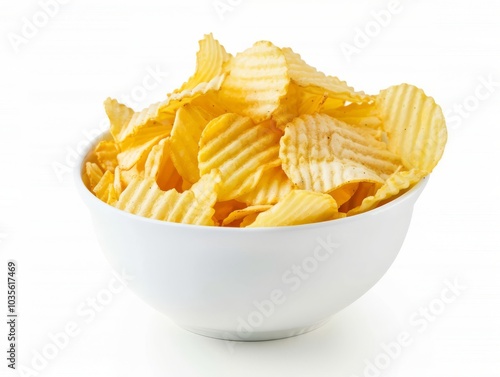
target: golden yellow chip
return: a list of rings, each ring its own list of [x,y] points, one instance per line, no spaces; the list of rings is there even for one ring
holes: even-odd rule
[[[115,205],[119,209],[142,216],[165,221],[199,225],[215,225],[212,218],[214,211],[213,207],[198,200],[193,192],[188,190],[181,194],[174,189],[166,191],[162,191],[157,185],[154,179],[137,177],[130,182],[127,188],[123,191]]]
[[[223,84],[219,93],[220,97],[227,105],[230,111],[249,117],[256,122],[261,122],[270,118],[279,107],[281,98],[285,96],[290,81],[287,71],[285,56],[279,48],[266,41],[262,41],[254,44],[250,49],[238,54],[229,62],[228,67],[229,74]]]
[[[367,130],[373,130],[373,134],[380,138],[382,124],[375,101],[370,103],[365,103],[359,104],[353,103],[346,106],[337,107],[332,109],[328,109],[324,107],[321,108],[320,112],[327,114],[348,124],[365,128]]]
[[[361,205],[362,202],[365,198],[375,194],[376,192],[382,185],[381,183],[367,182],[359,182],[356,190],[350,198],[346,202],[339,206],[339,212],[347,214],[350,210],[357,207]]]
[[[182,191],[182,178],[175,168],[170,155],[170,136],[161,140],[157,145],[153,146],[146,160],[144,168],[144,176],[154,178],[160,188],[165,191],[174,188],[178,191]]]
[[[258,215],[255,221],[247,227],[289,226],[326,221],[336,218],[338,213],[338,207],[336,202],[330,195],[304,190],[293,190],[270,209]]]
[[[222,224],[222,221],[232,212],[236,210],[245,208],[247,204],[234,200],[230,200],[228,201],[224,201],[215,203],[214,207],[215,211],[214,215],[214,219],[218,225]]]
[[[222,226],[231,226],[231,224],[243,219],[249,215],[253,214],[257,214],[265,211],[271,208],[273,205],[255,205],[253,206],[249,206],[245,208],[233,211],[222,221]]]
[[[96,186],[95,186],[93,190],[97,198],[109,204],[113,203],[117,199],[117,195],[114,188],[114,174],[108,170],[106,170]]]
[[[260,213],[251,213],[243,218],[239,224],[239,228],[240,226],[242,228],[247,227],[255,221],[257,217]]]
[[[121,143],[132,136],[139,132],[142,128],[150,126],[156,126],[160,124],[168,127],[173,121],[173,116],[170,114],[162,112],[162,109],[168,105],[169,100],[153,104],[139,112],[135,112],[126,106],[117,102],[116,100],[108,98],[104,103],[106,112],[110,121],[110,131],[116,143]]]
[[[103,175],[103,171],[101,169],[98,164],[91,162],[86,162],[85,167],[85,175],[87,178],[88,182],[87,184],[91,191],[97,185],[101,179]]]
[[[279,165],[280,161],[278,156],[280,133],[266,123],[254,124],[250,118],[240,116],[236,114],[231,113],[220,116],[209,122],[203,131],[200,141],[200,149],[198,157],[199,168],[201,175],[209,173],[213,169],[217,169],[221,172],[222,180],[219,196],[220,202],[234,199],[252,190],[257,184],[263,172],[269,167]]]
[[[354,182],[350,183],[347,183],[337,188],[329,193],[335,200],[340,208],[341,211],[341,209],[343,204],[349,201],[354,195],[357,191],[360,184],[360,182]]]
[[[162,139],[170,134],[170,128],[163,125],[155,125],[157,126],[145,127],[138,131],[138,133],[124,140],[121,145],[121,151],[117,156],[118,163],[121,169],[127,170],[133,167],[136,163],[142,159],[145,161],[152,147],[158,143]]]
[[[358,92],[336,77],[331,76],[327,76],[323,73],[318,71],[313,67],[309,66],[299,55],[289,48],[283,48],[282,51],[285,57],[288,70],[291,79],[301,87],[309,87],[309,90],[316,87],[316,92],[321,95],[326,92],[330,98],[332,98],[354,102],[363,102],[371,98],[362,92]]]
[[[447,131],[444,117],[440,106],[436,104],[433,98],[426,95],[423,90],[408,84],[401,84],[381,91],[377,99],[377,104],[383,123],[383,127],[387,134],[389,150],[401,156],[401,160],[407,169],[415,168],[428,173],[432,171],[441,157],[447,140]]]
[[[316,114],[312,115],[303,115],[287,125],[285,129],[285,134],[281,140],[280,153],[283,169],[287,175],[298,188],[327,193],[346,183],[366,181],[384,183],[385,179],[399,168],[400,162],[397,156],[387,150],[385,144],[371,137],[369,133],[360,132],[358,128],[350,126],[325,114]]]
[[[194,184],[200,177],[198,165],[198,155],[200,138],[203,130],[211,118],[207,112],[198,107],[188,104],[178,109],[176,115],[173,128],[171,134],[170,153],[173,163],[177,170],[184,180]]]
[[[118,200],[118,198],[123,190],[123,184],[121,178],[121,169],[117,166],[114,171],[114,182],[113,180],[114,191]]]
[[[126,129],[135,113],[133,109],[130,108],[125,105],[120,103],[116,99],[107,98],[104,103],[105,110],[110,121],[110,132],[116,142],[123,140],[122,139],[122,134],[126,133],[125,129]]]
[[[100,166],[105,170],[114,171],[114,170],[118,164],[117,156],[120,151],[119,147],[114,141],[110,140],[104,140],[99,142],[95,149],[95,154]]]
[[[193,192],[197,200],[212,207],[214,206],[217,201],[218,195],[220,188],[222,178],[219,170],[213,169],[211,172],[202,176],[201,177],[198,182],[194,183],[189,190]]]
[[[200,84],[209,82],[216,77],[224,73],[224,67],[230,59],[231,55],[227,53],[223,46],[216,40],[214,38],[212,34],[207,34],[203,39],[199,41],[199,50],[196,57],[196,70],[194,75],[190,77],[188,81],[173,93],[179,93],[188,90],[192,90]]]
[[[257,185],[254,189],[238,198],[238,200],[244,202],[249,205],[257,205],[276,204],[280,199],[293,190],[295,186],[293,184],[280,166],[274,167],[264,171]]]
[[[374,208],[382,202],[395,197],[403,190],[407,189],[422,179],[427,174],[417,169],[410,169],[412,170],[396,172],[387,179],[386,183],[379,188],[373,196],[366,196],[360,205],[351,209],[347,212],[348,216],[362,213]]]

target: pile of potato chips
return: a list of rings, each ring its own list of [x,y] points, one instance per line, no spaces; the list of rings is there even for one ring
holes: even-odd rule
[[[98,143],[86,162],[83,177],[88,188],[101,200],[119,209],[145,217],[172,222],[225,227],[262,227],[295,225],[330,220],[358,214],[380,206],[399,196],[432,171],[442,155],[447,137],[445,121],[440,107],[419,88],[406,84],[393,86],[373,96],[355,90],[334,76],[327,76],[308,65],[291,48],[280,48],[267,41],[258,42],[244,52],[232,56],[209,34],[200,43],[195,74],[164,101],[137,112],[113,99],[107,99],[104,105],[110,121],[110,137]]]

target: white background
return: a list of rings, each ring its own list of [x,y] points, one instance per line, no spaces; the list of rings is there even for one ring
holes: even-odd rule
[[[223,0],[218,3],[233,4],[222,13],[216,11],[213,0],[195,1],[70,0],[45,20],[37,0],[0,1],[0,315],[5,323],[7,259],[15,259],[18,264],[19,335],[18,362],[44,376],[388,376],[409,377],[460,376],[500,377],[500,181],[499,177],[500,137],[500,2],[492,0],[457,1],[403,0],[389,21],[377,28],[374,13],[388,8],[388,1],[277,1]],[[396,261],[384,278],[369,292],[318,330],[295,338],[271,342],[229,344],[188,333],[145,304],[117,283],[96,241],[88,213],[74,189],[71,174],[65,171],[73,168],[73,151],[99,128],[104,118],[102,103],[107,96],[117,97],[137,109],[163,98],[193,72],[198,40],[211,31],[232,54],[243,50],[259,39],[269,39],[279,46],[290,46],[313,66],[346,80],[356,88],[372,93],[393,84],[408,82],[421,87],[443,107],[448,117],[449,139],[446,151],[417,204],[408,237]],[[382,345],[394,342],[400,333],[408,333],[412,342],[388,359]],[[52,335],[63,332],[67,326],[76,326],[75,336],[54,351]],[[37,31],[15,48],[13,33],[22,36],[25,19],[38,23]],[[439,298],[448,281],[460,285],[452,303],[440,305]],[[152,91],[140,89],[151,70],[160,71]],[[106,297],[110,302],[89,313],[88,299]],[[0,355],[7,354],[7,326],[0,326]],[[431,319],[415,324],[420,308],[430,307]],[[355,36],[367,28],[372,35],[363,47]],[[9,375],[4,356],[0,358],[0,376]],[[341,51],[348,44],[359,49],[349,57]],[[109,297],[104,293],[110,283],[120,291]],[[46,352],[53,358],[44,364],[37,355]],[[379,371],[366,366],[376,362],[384,367]]]

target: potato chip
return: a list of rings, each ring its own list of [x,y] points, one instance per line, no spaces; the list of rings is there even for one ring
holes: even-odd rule
[[[244,217],[239,224],[240,227],[242,228],[247,227],[255,221],[257,217],[260,213],[255,212],[257,213],[252,213]]]
[[[216,203],[221,182],[222,179],[220,171],[214,168],[210,173],[204,175],[189,189],[195,196],[198,201],[213,207]]]
[[[122,189],[126,188],[134,179],[140,178],[144,178],[144,171],[141,166],[141,169],[136,163],[132,168],[127,170],[121,169],[119,169],[119,173],[120,175],[119,177],[121,184]],[[115,171],[116,173],[116,168]]]
[[[397,156],[387,150],[385,144],[371,137],[369,133],[360,132],[358,128],[350,126],[325,114],[316,114],[312,115],[303,115],[287,125],[285,129],[285,134],[281,140],[280,155],[285,173],[298,188],[327,193],[346,183],[354,182],[367,181],[384,183],[385,179],[399,168],[400,162]]]
[[[201,40],[198,42],[200,47],[196,57],[196,70],[194,75],[190,77],[188,81],[179,88],[172,93],[179,93],[188,90],[192,90],[200,84],[209,82],[216,77],[224,73],[224,68],[231,56],[218,41],[214,39],[212,34],[208,34]]]
[[[198,201],[192,191],[186,191],[181,194],[174,189],[166,191],[163,191],[159,188],[154,179],[136,177],[121,194],[115,206],[117,208],[138,215],[155,219],[166,221],[199,225],[214,225],[212,217],[215,210],[208,204]]]
[[[321,95],[326,92],[330,98],[334,98],[342,100],[347,100],[353,102],[361,102],[366,101],[370,97],[361,92],[356,92],[353,88],[349,87],[346,83],[333,76],[327,76],[323,73],[318,71],[313,67],[309,66],[299,55],[289,48],[283,48],[282,51],[285,57],[288,70],[291,79],[301,87],[309,87],[309,90],[316,88],[317,93]]]
[[[348,105],[329,109],[324,107],[321,108],[320,112],[330,115],[332,117],[354,126],[362,127],[366,130],[373,130],[373,135],[380,139],[382,124],[375,101],[370,103],[364,103],[360,104],[352,103]]]
[[[191,183],[197,182],[200,177],[198,163],[199,142],[203,130],[211,118],[207,112],[198,107],[188,104],[178,109],[176,115],[173,128],[171,133],[170,154],[174,165],[183,179]]]
[[[201,175],[209,173],[213,168],[221,170],[222,182],[219,195],[219,201],[225,201],[230,200],[249,192],[256,186],[263,172],[269,167],[279,165],[280,161],[278,156],[280,133],[265,123],[255,125],[250,118],[231,113],[220,116],[209,122],[202,133],[200,141],[200,149],[198,157],[199,167]]]
[[[345,203],[349,201],[357,191],[358,188],[360,184],[360,182],[354,182],[350,183],[347,183],[337,188],[329,193],[335,200],[340,208],[342,208],[341,206]]]
[[[125,129],[126,129],[135,113],[133,109],[130,108],[125,105],[120,103],[116,99],[107,98],[104,103],[105,110],[110,121],[110,132],[113,137],[115,141],[122,141],[122,134],[126,133]]]
[[[108,170],[106,170],[96,186],[95,186],[93,190],[97,198],[109,204],[113,203],[117,200],[117,196],[114,187],[114,174]]]
[[[362,213],[374,208],[383,201],[396,197],[401,191],[410,187],[421,180],[427,173],[420,171],[417,169],[412,169],[408,171],[399,171],[390,176],[384,185],[379,188],[374,195],[365,197],[360,205],[352,209],[347,212],[348,216]]]
[[[133,137],[129,137],[122,142],[121,147],[121,151],[117,156],[118,163],[121,169],[126,170],[130,169],[135,164],[142,159],[146,160],[148,154],[154,145],[155,145],[162,139],[170,134],[170,128],[163,125],[157,125],[155,126],[143,128],[139,131]]]
[[[117,156],[120,151],[119,147],[114,141],[110,140],[101,140],[95,148],[95,154],[100,166],[105,170],[108,170],[113,172],[117,165],[118,165]]]
[[[232,212],[236,210],[244,208],[247,206],[246,204],[233,199],[233,200],[217,202],[214,206],[215,212],[213,218],[219,226],[225,218]]]
[[[239,200],[248,204],[249,205],[258,205],[275,204],[283,197],[295,188],[294,184],[293,184],[280,166],[274,167],[264,171],[257,185],[254,189],[238,198]]]
[[[197,98],[201,96],[205,95],[211,92],[220,90],[221,86],[224,81],[226,76],[225,74],[221,74],[221,75],[214,77],[211,81],[207,82],[201,82],[195,87],[191,89],[187,89],[181,92],[174,93],[169,96],[165,106],[161,108],[162,113],[167,115],[174,116],[176,111],[180,108],[186,104],[191,102]]]
[[[253,214],[257,214],[265,211],[273,207],[271,205],[254,205],[256,206],[251,206],[231,212],[222,222],[222,226],[229,226],[239,220],[241,220],[249,215]]]
[[[257,123],[271,118],[280,105],[281,98],[285,96],[290,81],[285,57],[280,49],[267,41],[256,42],[250,49],[236,55],[228,64],[229,74],[223,84],[219,93],[220,97],[227,105],[230,111],[249,117]]]
[[[377,99],[377,104],[383,123],[383,127],[387,134],[389,150],[401,156],[401,160],[407,169],[415,168],[430,173],[442,156],[447,139],[447,131],[444,117],[440,106],[436,104],[433,98],[426,96],[423,90],[408,84],[401,84],[381,91]]]
[[[329,195],[305,190],[293,190],[270,209],[258,215],[255,221],[247,227],[288,226],[319,222],[333,219],[337,216],[338,210],[337,202]]]
[[[85,174],[88,180],[88,186],[93,192],[94,187],[98,184],[101,179],[103,175],[103,171],[101,169],[98,164],[90,162],[86,162],[85,167]]]
[[[117,166],[114,171],[114,178],[113,182],[114,190],[118,200],[118,198],[123,190],[124,187],[123,186],[121,178],[121,169]]]
[[[160,188],[165,191],[174,188],[178,191],[182,191],[182,178],[175,168],[170,155],[170,136],[161,140],[157,145],[153,146],[146,160],[144,168],[144,176],[154,178]]]
[[[162,112],[162,109],[168,105],[169,101],[158,102],[144,109],[139,112],[135,112],[131,109],[124,105],[119,103],[115,100],[108,98],[105,102],[105,108],[111,124],[110,131],[114,139],[117,143],[121,143],[135,134],[144,127],[153,126],[160,124],[167,126],[172,124],[173,120],[173,116]]]
[[[346,202],[339,206],[339,212],[347,214],[350,210],[357,207],[361,205],[363,200],[367,197],[375,194],[376,192],[382,185],[381,183],[369,182],[359,182],[356,190],[350,198]]]

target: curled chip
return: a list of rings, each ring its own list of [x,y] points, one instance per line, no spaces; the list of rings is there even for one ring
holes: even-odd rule
[[[399,157],[388,151],[384,143],[373,138],[369,132],[362,132],[356,127],[351,126],[327,115],[318,113],[311,115],[303,115],[297,118],[286,126],[284,135],[281,140],[280,153],[284,171],[294,184],[301,189],[327,193],[347,183],[367,181],[384,183],[385,179],[397,170],[400,165]]]
[[[229,113],[210,121],[203,131],[200,141],[200,149],[198,157],[200,171],[201,175],[209,173],[213,168],[221,170],[222,182],[219,195],[219,200],[224,201],[234,199],[252,190],[257,184],[263,172],[266,168],[279,165],[280,161],[278,155],[280,133],[265,124],[254,124],[250,118],[241,116],[233,113]]]
[[[432,97],[426,96],[423,90],[408,84],[401,84],[381,91],[377,99],[377,103],[383,123],[384,130],[387,134],[389,150],[399,155],[407,169],[415,168],[428,173],[432,171],[441,157],[447,140],[447,131],[443,114],[441,108],[437,105]]]
[[[397,197],[400,192],[408,188],[422,179],[427,174],[416,169],[412,169],[409,171],[396,172],[388,178],[384,185],[379,188],[375,193],[371,195],[365,194],[361,204],[351,209],[346,214],[351,215],[362,213],[374,208],[382,202],[392,198]]]
[[[258,205],[275,204],[283,197],[295,188],[293,184],[280,166],[276,166],[264,171],[257,185],[254,189],[238,198],[239,200],[248,204],[249,205]]]
[[[171,188],[175,188],[180,192],[183,182],[182,178],[176,169],[171,158],[170,153],[171,143],[169,137],[163,139],[151,149],[144,166],[144,176],[154,178],[161,189],[166,191]]]
[[[262,227],[296,225],[338,219],[359,214],[381,206],[402,195],[432,171],[442,156],[448,135],[441,108],[419,88],[408,84],[392,86],[374,96],[355,89],[337,77],[324,74],[308,64],[290,48],[280,48],[267,41],[259,41],[246,50],[233,56],[209,33],[199,43],[194,74],[178,88],[167,93],[165,99],[137,112],[109,97],[104,104],[110,122],[110,138],[99,142],[89,155],[82,173],[83,182],[99,199],[122,210],[157,220],[212,226],[239,227]]]
[[[255,220],[249,227],[260,227],[296,225],[319,222],[334,219],[338,213],[338,206],[334,199],[329,195],[303,190],[293,190],[270,209],[258,215]]]
[[[261,122],[270,118],[273,113],[277,111],[281,98],[285,96],[290,80],[288,74],[288,69],[286,60],[282,50],[266,40],[256,43],[249,49],[235,56],[228,64],[229,74],[223,84],[220,93],[221,99],[227,103],[230,111],[252,118],[256,122]]]
[[[205,111],[201,108],[187,104],[177,111],[171,135],[171,143],[170,154],[173,162],[177,170],[184,180],[194,184],[200,177],[198,165],[199,142],[203,130],[212,117]]]
[[[353,102],[359,102],[366,101],[370,98],[362,92],[357,92],[343,81],[339,80],[337,77],[327,76],[323,73],[318,71],[313,67],[309,66],[299,55],[289,48],[283,48],[282,51],[285,57],[289,72],[290,78],[301,87],[307,87],[310,91],[314,91],[322,96],[325,92],[329,97],[342,100],[347,100]]]
[[[224,226],[230,226],[239,220],[242,220],[248,216],[254,214],[256,215],[269,209],[273,206],[271,205],[254,205],[256,206],[251,206],[231,212],[223,221],[222,224]]]

